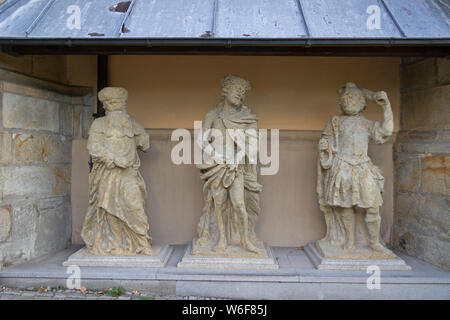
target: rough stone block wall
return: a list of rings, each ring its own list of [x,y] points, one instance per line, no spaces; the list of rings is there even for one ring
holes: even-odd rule
[[[0,267],[18,263],[53,252],[67,246],[71,238],[71,182],[72,140],[86,135],[92,120],[94,100],[90,89],[70,87],[26,76],[0,68]]]
[[[397,248],[409,254],[446,269],[450,269],[450,59],[430,58],[428,59],[403,59],[401,73],[402,90],[401,95],[401,132],[399,132],[394,150],[395,182],[396,197],[394,223],[394,241]]]

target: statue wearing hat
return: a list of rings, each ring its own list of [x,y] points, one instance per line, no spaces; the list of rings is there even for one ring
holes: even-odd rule
[[[370,138],[379,145],[385,142],[393,133],[393,115],[387,95],[384,91],[375,92],[358,88],[354,83],[348,82],[345,87],[339,90],[339,104],[343,113],[333,117],[326,126],[319,143],[318,179],[317,186],[320,208],[324,212],[327,229],[326,237],[316,242],[316,246],[325,258],[371,258],[392,259],[396,256],[383,245],[380,236],[380,225],[381,221],[379,210],[383,202],[383,191],[384,179],[379,168],[374,165],[368,155],[368,146]],[[384,121],[378,122],[367,119],[362,114],[368,100],[374,102],[383,107]]]
[[[142,126],[129,116],[126,112],[127,91],[122,88],[107,87],[99,92],[98,97],[103,102],[106,112],[106,116],[94,120],[89,132],[88,145],[87,147],[92,158],[93,166],[89,178],[89,206],[82,230],[81,235],[87,246],[88,253],[96,255],[112,255],[116,256],[142,254],[151,256],[151,239],[148,235],[149,227],[145,210],[146,188],[144,181],[139,171],[140,161],[137,150],[146,151],[149,147],[149,137]]]

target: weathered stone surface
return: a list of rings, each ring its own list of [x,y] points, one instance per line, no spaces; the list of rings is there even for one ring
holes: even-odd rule
[[[56,166],[52,168],[51,169],[52,172],[54,177],[54,184],[52,190],[52,195],[70,195],[71,179],[71,167],[72,166],[69,165],[65,166]]]
[[[397,230],[410,231],[414,231],[419,234],[430,236],[435,236],[443,241],[446,240],[450,241],[450,200],[448,197],[438,196],[430,196],[414,193],[399,192],[397,195],[396,218],[396,226]]]
[[[74,128],[73,121],[74,123],[73,117],[73,113],[74,113],[72,105],[64,104],[63,103],[60,107],[60,119],[61,133],[65,135],[69,135],[72,136],[73,134]]]
[[[44,130],[58,132],[59,130],[59,104],[55,102],[31,97],[27,97],[10,93],[4,93],[3,98],[3,126],[6,128],[13,128],[37,130]]]
[[[28,96],[41,99],[56,101],[64,103],[72,103],[72,97],[65,95],[52,91],[31,86],[10,82],[5,81],[3,85],[3,91],[13,93],[25,96]]]
[[[420,160],[418,156],[415,157],[401,157],[395,160],[394,164],[395,168],[395,176],[396,188],[400,190],[404,190],[409,191],[416,192],[419,190],[420,174]]]
[[[64,266],[76,265],[82,267],[97,267],[101,266],[106,267],[133,267],[156,268],[161,268],[165,266],[173,250],[173,247],[169,245],[154,245],[152,248],[152,255],[140,255],[122,256],[100,255],[90,255],[84,247],[70,256],[67,261],[63,262]]]
[[[226,255],[218,253],[214,253],[203,256],[204,255],[198,255],[193,252],[193,244],[189,243],[181,261],[177,265],[178,268],[206,269],[231,270],[237,269],[260,270],[275,270],[279,269],[279,265],[273,255],[271,249],[267,244],[263,244],[264,255],[259,257],[251,256],[244,252],[236,255]],[[236,250],[245,251],[241,248],[235,247]]]
[[[402,86],[402,90],[407,90],[430,87],[435,84],[436,74],[436,59],[425,59],[417,62],[402,66],[401,80]]]
[[[13,207],[11,239],[14,241],[19,240],[31,239],[36,239],[36,235],[38,223],[39,214],[38,209],[36,203],[28,203],[24,204],[16,205]]]
[[[4,206],[0,207],[0,242],[6,241],[10,236],[11,228],[11,207],[9,206]]]
[[[56,196],[61,195],[66,195],[70,194],[70,188],[71,166],[34,167],[7,167],[3,168],[3,178],[4,182],[3,189],[3,196],[24,196],[37,197],[45,195],[52,195]]]
[[[75,105],[73,108],[73,139],[80,139],[82,136],[82,116],[83,106],[81,105]]]
[[[3,116],[3,101],[2,94],[0,91],[0,129],[3,125],[3,120],[2,122]],[[0,81],[0,89],[2,85],[2,84]]]
[[[37,254],[41,255],[66,247],[70,238],[71,205],[69,197],[59,197],[55,198],[48,198],[40,199],[38,204],[39,216],[37,228],[37,234],[35,250]]]
[[[428,193],[444,195],[450,195],[450,156],[431,156],[422,158],[422,191]]]
[[[53,98],[50,91],[44,90],[38,88],[22,85],[17,83],[9,82],[4,82],[3,85],[3,91],[13,93],[25,96],[29,96],[41,99],[49,100]]]
[[[93,116],[94,110],[94,108],[92,107],[83,107],[82,110],[82,137],[84,138],[88,138],[89,130],[94,120]]]
[[[450,256],[450,198],[443,196],[432,196],[415,193],[407,193],[399,192],[397,195],[397,200],[395,224],[395,233],[394,240],[397,247],[408,254],[418,257],[427,261],[445,268],[450,269],[450,265],[448,257]]]
[[[13,151],[14,155],[14,164],[29,164],[48,163],[52,164],[59,163],[71,163],[71,141],[63,136],[40,135],[23,134],[19,133],[14,135]]]
[[[344,259],[324,257],[319,249],[318,250],[317,244],[310,243],[305,246],[305,252],[317,269],[322,270],[359,270],[366,271],[369,266],[377,265],[381,270],[402,271],[400,270],[408,271],[412,268],[406,264],[403,260],[397,257],[393,259],[373,258],[368,259],[358,258],[353,259],[351,258]]]
[[[10,240],[0,244],[0,249],[3,253],[3,264],[6,266],[29,260],[35,257],[35,251],[34,247],[35,243],[35,236],[27,239],[19,240]]]
[[[449,106],[450,96],[450,85],[446,85],[444,86],[415,91],[402,94],[402,103],[401,124],[402,130],[433,129],[450,129],[450,110]]]
[[[442,84],[450,82],[450,59],[446,58],[438,58],[437,61],[438,72],[438,76],[437,78],[438,82]]]
[[[0,164],[9,164],[12,158],[11,153],[12,136],[10,132],[0,132]]]

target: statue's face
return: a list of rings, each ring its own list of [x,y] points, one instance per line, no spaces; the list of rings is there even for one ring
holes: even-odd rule
[[[233,86],[229,86],[223,89],[223,94],[226,101],[232,105],[237,106],[241,106],[245,98],[246,93],[244,88],[240,86],[235,85]]]
[[[126,101],[122,99],[111,99],[109,100],[104,102],[104,108],[109,112],[120,110],[125,110],[126,106]]]
[[[339,104],[346,115],[356,115],[360,113],[365,107],[366,106],[366,102],[362,94],[359,93],[354,90],[348,90],[340,95],[339,100]]]

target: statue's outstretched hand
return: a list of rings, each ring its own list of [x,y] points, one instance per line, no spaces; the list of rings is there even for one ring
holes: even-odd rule
[[[383,91],[379,91],[374,94],[374,99],[376,103],[383,107],[383,109],[388,108],[386,107],[390,106],[390,102],[388,98],[387,93]]]

